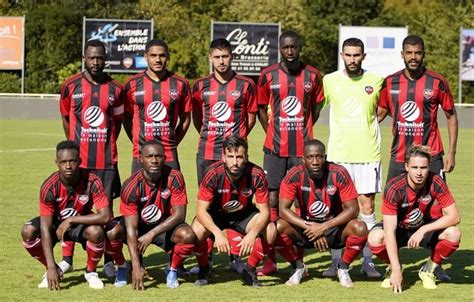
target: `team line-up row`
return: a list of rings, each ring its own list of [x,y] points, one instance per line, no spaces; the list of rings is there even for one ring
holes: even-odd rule
[[[227,40],[220,38],[211,41],[209,57],[215,72],[195,81],[192,90],[187,81],[166,69],[170,57],[167,44],[156,38],[147,44],[145,53],[148,69],[129,78],[122,87],[104,72],[106,54],[104,45],[97,40],[87,41],[84,50],[85,71],[66,80],[61,89],[60,110],[67,140],[57,146],[56,160],[59,170],[44,181],[40,196],[40,216],[23,225],[22,236],[26,250],[46,266],[47,271],[39,286],[58,290],[60,277],[72,268],[74,241],[81,242],[88,256],[85,278],[94,289],[104,286],[95,269],[103,253],[105,274],[115,277],[114,286],[126,286],[130,267],[133,289],[144,289],[143,280],[146,275],[142,256],[149,244],[153,243],[170,252],[170,263],[166,273],[168,288],[178,287],[178,274],[183,273],[182,262],[194,252],[199,264],[191,270],[198,274],[196,285],[207,285],[212,265],[212,247],[230,254],[231,268],[240,274],[247,285],[260,286],[257,275],[270,275],[276,271],[275,249],[291,264],[295,271],[285,284],[296,285],[308,274],[303,259],[305,247],[315,247],[320,250],[331,248],[332,265],[322,274],[327,277],[338,277],[342,286],[353,287],[348,267],[362,249],[363,259],[362,272],[371,278],[381,278],[372,261],[372,253],[389,265],[382,285],[401,293],[403,281],[397,248],[422,246],[432,249],[432,256],[419,272],[424,288],[436,288],[436,279],[448,282],[450,278],[440,265],[458,246],[460,239],[458,210],[444,180],[444,173],[454,170],[458,124],[452,96],[445,78],[423,66],[424,42],[419,36],[406,36],[401,53],[406,68],[384,79],[361,68],[365,55],[363,42],[355,37],[345,40],[340,54],[346,68],[322,77],[317,69],[300,61],[301,39],[297,32],[287,31],[280,36],[281,62],[263,70],[257,83],[232,71],[232,48]],[[196,160],[199,186],[196,216],[191,226],[185,224],[187,197],[178,159],[177,147],[191,124],[191,111],[193,123],[200,135]],[[393,139],[389,169],[382,205],[383,223],[377,224],[374,212],[375,193],[381,192],[380,136],[378,124],[388,115],[393,119]],[[133,144],[132,174],[121,187],[118,175],[116,141],[123,123],[124,130]],[[265,132],[263,169],[249,162],[246,138],[258,117]],[[313,140],[312,128],[325,105],[330,107],[330,131],[328,151],[319,140]],[[439,104],[445,112],[448,120],[449,148],[445,158],[436,119]],[[56,241],[62,241],[62,261],[57,265],[51,249]],[[120,195],[120,216],[111,220],[111,201]],[[127,243],[132,265],[126,262],[122,252],[122,242]],[[260,270],[255,269],[264,256],[269,258]],[[250,255],[245,265],[240,257]]]

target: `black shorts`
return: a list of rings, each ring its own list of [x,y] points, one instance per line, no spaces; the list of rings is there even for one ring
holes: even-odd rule
[[[390,160],[388,173],[387,178],[387,182],[393,178],[397,176],[406,172],[405,167],[405,163],[396,162],[395,160],[391,158]],[[440,175],[446,182],[446,179],[444,171],[442,173],[442,170],[444,166],[443,159],[441,155],[440,155],[433,157],[431,160],[430,167],[430,171],[434,173]]]
[[[418,228],[412,229],[403,229],[397,227],[396,231],[396,235],[397,245],[398,248],[407,247],[408,241],[413,234],[418,230]],[[431,249],[435,247],[439,240],[439,235],[441,231],[435,231],[433,232],[426,233],[421,242],[420,241],[420,246],[427,249]],[[383,229],[383,222],[379,222],[371,229]]]
[[[232,229],[242,234],[247,234],[246,229],[248,224],[253,217],[260,212],[256,209],[252,209],[241,213],[231,215],[227,214],[224,214],[220,212],[209,212],[215,224],[218,228],[222,230],[227,229]]]
[[[72,225],[69,230],[65,233],[63,241],[70,241],[79,242],[82,246],[85,251],[87,239],[85,238],[84,231],[88,225],[80,224]],[[56,234],[56,230],[61,223],[61,221],[57,220],[53,220],[51,237],[54,248],[55,244],[59,242],[59,240]],[[25,223],[25,224],[34,226],[37,230],[40,238],[41,236],[41,224],[40,215],[31,220]]]
[[[189,226],[184,222],[179,224],[174,228],[166,232],[160,234],[153,239],[152,243],[157,246],[158,246],[167,252],[171,251],[175,244],[172,240],[174,233],[179,227],[184,226]],[[157,225],[146,225],[142,223],[139,223],[138,228],[138,233],[137,238],[147,233]],[[113,219],[120,224],[123,229],[125,233],[125,239],[127,232],[126,226],[125,219],[122,215]],[[126,238],[125,241],[126,244]]]
[[[329,248],[334,249],[341,249],[345,247],[345,243],[342,239],[342,233],[346,225],[341,225],[343,226],[337,226],[329,229],[324,232],[324,236],[325,236],[328,243]],[[304,241],[304,243],[299,243],[295,242],[295,246],[300,246],[306,248],[315,248],[314,243],[308,239],[308,237],[303,234],[302,234]]]
[[[143,164],[141,162],[140,163],[138,158],[134,158],[132,159],[131,172],[132,174],[139,170],[143,168]],[[166,162],[165,164],[170,167],[177,170],[181,170],[180,169],[179,161],[175,161],[171,162]]]
[[[288,170],[297,165],[301,163],[300,158],[296,157],[280,157],[276,155],[268,153],[264,153],[264,157],[263,168],[265,172],[268,182],[268,186],[269,190],[278,190],[282,181],[286,174]]]
[[[118,169],[117,168],[113,169],[87,169],[97,175],[101,180],[103,184],[108,198],[110,203],[111,210],[113,207],[112,203],[114,199],[120,197],[121,186],[121,182]]]
[[[218,162],[220,160],[207,160],[203,158],[199,157],[199,155],[197,155],[196,158],[196,164],[197,172],[198,184],[199,186],[205,174],[207,168],[214,163]]]

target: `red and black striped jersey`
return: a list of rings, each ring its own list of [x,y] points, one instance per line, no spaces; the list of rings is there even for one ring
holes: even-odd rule
[[[122,215],[127,216],[134,215],[138,215],[140,223],[151,225],[156,225],[163,221],[167,218],[172,215],[172,207],[177,206],[187,206],[187,197],[184,179],[180,171],[174,169],[166,165],[163,165],[159,182],[152,186],[147,183],[143,174],[143,168],[134,173],[124,182],[121,193],[120,211]]]
[[[235,214],[243,213],[247,210],[254,208],[255,206],[252,202],[254,194],[256,198],[256,203],[269,204],[268,186],[264,171],[258,166],[250,162],[247,163],[238,183],[235,183],[230,179],[225,170],[225,165],[223,161],[215,163],[208,167],[202,182],[199,188],[198,199],[199,200],[211,203],[209,209],[213,213],[219,213],[232,215]]]
[[[125,112],[133,117],[132,123],[133,125],[132,133],[133,141],[133,157],[138,158],[143,144],[148,141],[157,140],[163,144],[165,150],[166,162],[172,162],[177,160],[173,155],[177,148],[177,144],[175,136],[175,130],[180,116],[185,112],[191,112],[191,93],[188,81],[184,78],[178,76],[168,71],[164,79],[157,81],[150,78],[145,71],[129,78],[124,85],[125,107]]]
[[[438,106],[441,106],[444,111],[448,111],[453,110],[454,106],[453,98],[450,91],[447,81],[440,75],[432,71],[425,69],[423,74],[418,80],[411,80],[406,77],[403,70],[387,77],[384,81],[382,88],[379,102],[379,106],[389,111],[393,119],[392,124],[393,141],[391,149],[391,158],[398,162],[404,162],[405,152],[412,144],[426,145],[430,147],[433,156],[439,155],[443,155],[443,148],[437,120]]]
[[[118,155],[116,143],[119,130],[115,122],[122,120],[124,111],[122,100],[120,84],[107,75],[105,80],[101,83],[97,84],[92,83],[85,77],[84,73],[79,73],[67,79],[64,83],[61,89],[60,106],[60,112],[62,116],[68,118],[70,130],[68,139],[76,142],[80,147],[81,167],[89,169],[110,169],[114,168],[118,160]]]
[[[357,199],[358,195],[349,173],[343,166],[330,162],[326,162],[323,180],[316,182],[312,179],[303,164],[298,165],[289,170],[289,171],[282,181],[279,193],[279,199],[297,200],[300,211],[300,217],[306,220],[322,222],[334,218],[342,212],[342,203],[352,200]]]
[[[85,169],[81,169],[81,175],[79,183],[73,187],[67,186],[60,181],[60,176],[59,172],[55,172],[48,177],[41,186],[39,201],[40,216],[51,216],[60,221],[72,216],[91,214],[93,206],[97,209],[105,208],[109,206],[109,202],[103,185],[100,179],[93,173]]]
[[[382,215],[397,215],[398,219],[398,227],[406,229],[417,228],[424,224],[428,223],[443,216],[442,209],[447,207],[455,202],[451,193],[444,180],[439,175],[429,172],[426,182],[423,188],[417,192],[409,186],[406,173],[400,175],[390,180],[385,187],[382,199]]]
[[[193,86],[193,112],[198,111],[202,112],[203,119],[198,146],[198,156],[208,160],[219,160],[222,156],[222,144],[225,138],[232,135],[246,139],[249,133],[248,124],[248,113],[256,113],[258,110],[256,102],[256,88],[252,79],[234,73],[234,75],[227,83],[221,83],[216,79],[214,74],[198,79]]]
[[[281,157],[302,157],[304,143],[313,137],[313,125],[312,106],[323,102],[324,96],[320,72],[314,67],[304,64],[303,68],[295,75],[286,73],[279,64],[275,64],[263,70],[260,76],[258,84],[258,105],[269,105],[271,112],[269,115],[269,122],[263,149],[265,152],[277,155]]]

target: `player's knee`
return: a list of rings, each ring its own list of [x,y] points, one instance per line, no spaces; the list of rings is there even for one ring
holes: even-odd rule
[[[269,204],[271,208],[278,208],[279,201],[278,200],[278,190],[273,190],[269,192]]]
[[[460,242],[461,238],[461,233],[460,229],[456,226],[451,226],[444,230],[443,233],[446,240],[453,242]]]
[[[118,224],[113,227],[113,228],[106,232],[106,235],[109,240],[124,240],[125,238],[125,234],[123,228]]]
[[[276,221],[276,228],[279,234],[280,233],[286,233],[287,228],[288,226],[288,222],[287,222],[281,218]]]
[[[364,222],[357,220],[353,219],[350,223],[351,230],[354,235],[362,237],[362,236],[366,236],[368,234],[368,230],[366,225]]]
[[[190,244],[195,242],[196,240],[196,236],[191,227],[187,226],[184,226],[175,231],[174,238],[173,238],[175,243],[181,243]]]
[[[100,226],[92,225],[87,227],[86,232],[85,230],[87,240],[88,240],[94,243],[99,243],[104,241],[105,237],[103,228]]]
[[[24,224],[21,229],[21,235],[23,240],[30,240],[34,239],[38,237],[38,233],[36,228],[33,225],[29,224]]]
[[[379,246],[383,244],[384,236],[384,234],[383,229],[373,229],[369,232],[368,237],[368,241],[369,245],[374,246]]]

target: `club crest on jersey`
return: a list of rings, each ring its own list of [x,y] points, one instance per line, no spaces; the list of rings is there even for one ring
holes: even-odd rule
[[[245,197],[247,197],[251,196],[253,192],[252,193],[252,189],[248,188],[245,188],[241,190],[241,195]]]
[[[337,188],[333,185],[328,185],[326,188],[326,192],[330,195],[334,195],[335,191],[336,193]]]
[[[424,89],[423,94],[426,99],[431,99],[433,96],[433,90],[429,89]]]
[[[369,95],[372,94],[374,90],[372,86],[367,86],[364,88],[365,92]]]
[[[70,217],[76,216],[78,215],[77,211],[73,208],[65,208],[60,212],[60,216],[62,220],[64,220]]]
[[[326,218],[330,211],[329,207],[324,203],[318,200],[318,201],[315,202],[311,204],[308,210],[312,217],[313,217],[320,220]]]
[[[420,200],[421,203],[426,204],[430,203],[432,200],[432,199],[431,195],[427,194],[429,195],[421,196],[419,200]]]
[[[108,96],[108,102],[111,106],[115,101],[115,96],[116,95],[110,94]]]
[[[146,224],[153,224],[159,221],[162,215],[161,211],[156,205],[152,204],[147,206],[141,211],[141,215],[142,221]]]
[[[232,200],[228,202],[226,202],[223,206],[223,208],[224,212],[229,213],[235,212],[240,210],[244,207],[243,206],[240,202],[241,201],[236,200]]]
[[[175,89],[170,89],[169,93],[170,97],[174,100],[178,98],[179,94],[177,90]]]
[[[230,95],[234,100],[240,97],[241,94],[240,91],[236,90],[234,90],[230,92]]]
[[[79,195],[77,200],[78,200],[79,203],[83,205],[85,205],[89,200],[89,199],[88,195],[82,194],[83,195]]]
[[[167,199],[171,195],[171,191],[167,188],[163,190],[163,192],[162,190],[160,194],[161,198]]]
[[[304,82],[304,89],[307,93],[308,92],[311,90],[312,86],[311,82]]]

